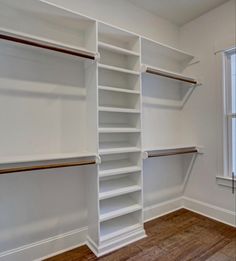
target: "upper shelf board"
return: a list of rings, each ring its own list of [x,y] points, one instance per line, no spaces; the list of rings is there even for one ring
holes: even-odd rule
[[[0,161],[0,165],[11,164],[19,164],[23,163],[26,164],[26,163],[52,161],[58,160],[62,160],[83,159],[88,158],[86,159],[89,159],[98,157],[94,154],[86,154],[68,153],[61,153],[57,154],[48,154],[36,155],[28,156],[8,157],[2,157]]]
[[[22,172],[31,171],[60,168],[80,166],[87,165],[95,164],[98,162],[98,158],[96,155],[66,154],[53,154],[55,155],[33,156],[29,157],[7,158],[1,160],[0,165],[0,174],[6,174]]]
[[[140,46],[139,42],[140,37],[137,35],[133,33],[123,29],[99,22],[98,25],[98,39],[99,41],[118,48],[117,50],[120,48],[124,50],[130,51],[132,53],[136,55],[140,52]]]
[[[168,78],[179,81],[187,83],[194,85],[200,85],[200,83],[194,78],[181,74],[166,70],[157,67],[153,67],[148,65],[143,64],[141,70],[142,72],[147,73],[153,74],[159,76]]]
[[[98,56],[97,54],[81,48],[79,49],[74,46],[67,45],[61,44],[57,42],[33,36],[33,37],[26,34],[19,33],[14,31],[10,31],[6,29],[2,28],[0,28],[0,39],[16,43],[30,46],[49,50],[66,54],[79,57],[93,60],[97,60]]]
[[[142,53],[149,49],[150,50],[154,50],[159,53],[159,52],[163,55],[168,57],[181,63],[184,62],[188,61],[189,62],[195,58],[194,55],[190,54],[186,52],[172,47],[150,39],[143,37],[141,38],[142,42]]]
[[[202,147],[191,145],[193,146],[183,146],[167,147],[163,147],[152,149],[146,149],[144,153],[144,158],[159,157],[168,156],[185,154],[196,153],[203,153],[202,151]]]
[[[114,45],[109,44],[101,41],[98,42],[98,47],[101,49],[108,50],[112,51],[112,52],[126,55],[139,56],[139,53],[137,52],[132,51],[124,48],[118,47]]]

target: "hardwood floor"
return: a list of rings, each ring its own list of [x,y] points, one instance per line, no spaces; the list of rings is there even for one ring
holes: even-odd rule
[[[100,258],[96,258],[94,254],[89,250],[87,246],[83,246],[48,259],[46,261],[79,261],[92,260],[107,261],[123,261],[127,260],[132,261],[151,261],[158,260],[162,261],[177,260],[183,261],[188,260],[227,261],[232,260],[236,260],[236,229],[221,223],[189,211],[184,209],[180,210],[146,223],[145,227],[148,237]]]

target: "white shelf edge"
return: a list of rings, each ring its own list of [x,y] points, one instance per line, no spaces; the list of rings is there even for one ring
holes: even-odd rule
[[[153,148],[144,148],[143,151],[149,151],[164,150],[178,149],[195,147],[200,150],[201,149],[203,149],[203,146],[192,144],[175,144],[177,145],[169,146],[160,146]]]
[[[141,67],[141,71],[144,73],[150,73],[155,75],[155,74],[160,77],[164,77],[172,79],[178,81],[182,81],[186,82],[189,81],[190,86],[192,85],[197,86],[202,84],[196,79],[192,77],[182,74],[178,73],[168,70],[163,69],[159,67],[156,67],[145,64],[142,64]],[[157,74],[160,73],[160,75]],[[195,81],[197,83],[194,83]],[[191,83],[192,81],[193,83]]]
[[[81,47],[79,48],[73,45],[63,44],[62,44],[57,41],[50,40],[46,38],[34,36],[24,33],[6,29],[2,27],[0,27],[0,33],[12,37],[21,38],[28,41],[34,41],[40,44],[47,45],[51,45],[49,46],[61,49],[65,49],[69,51],[76,52],[83,52],[88,55],[94,57],[94,60],[97,60],[99,56],[99,54],[95,52],[93,52],[87,49]],[[19,44],[23,44],[24,46],[24,43],[19,42]]]
[[[135,56],[139,57],[140,56],[138,52],[135,52],[130,50],[115,46],[116,45],[112,45],[101,41],[98,42],[98,47],[100,47],[102,49],[114,51],[114,52],[122,54]]]
[[[102,214],[100,216],[99,221],[102,222],[107,221],[114,218],[118,217],[135,212],[142,209],[142,206],[138,204],[133,204],[133,205],[126,207],[120,209],[115,211],[111,211],[110,213]]]
[[[187,153],[193,153],[187,151],[192,149],[197,151],[195,153],[199,154],[203,154],[204,152],[203,148],[202,146],[190,145],[175,145],[177,146],[165,147],[160,147],[149,149],[144,149],[143,152],[145,156],[145,159],[149,157],[149,153],[151,156],[151,154],[156,152],[159,153],[167,153],[167,155],[162,155],[164,156],[168,156],[168,153],[173,153],[177,150],[185,150],[186,148],[186,152],[183,151],[179,153],[173,154],[169,154],[171,155],[175,155]]]
[[[141,129],[133,128],[99,128],[99,133],[140,133],[141,131]]]
[[[120,67],[108,65],[103,64],[99,63],[98,66],[99,68],[103,69],[110,70],[118,72],[130,74],[138,76],[140,75],[140,72],[132,70],[126,69]]]
[[[189,59],[194,59],[195,56],[194,55],[187,52],[183,50],[181,50],[177,48],[173,47],[169,45],[164,44],[160,42],[154,40],[147,37],[143,37],[142,35],[141,39],[148,41],[159,46],[160,47],[167,49],[169,49],[169,50],[177,53],[186,57],[186,58],[182,60]]]
[[[140,91],[125,89],[116,87],[104,86],[99,85],[98,88],[100,90],[109,91],[116,92],[127,93],[132,94],[136,94],[140,95]]]
[[[116,189],[106,192],[103,192],[99,193],[99,200],[102,200],[118,196],[128,194],[134,192],[139,191],[141,190],[141,186],[137,185],[132,185],[134,186],[129,186],[124,188]]]
[[[97,158],[97,155],[95,154],[83,154],[69,153],[65,153],[59,154],[61,153],[57,154],[49,154],[30,156],[9,157],[2,157],[0,160],[0,165],[7,164],[12,164],[29,163],[34,162],[49,161],[73,159],[86,158]]]
[[[99,153],[100,155],[115,154],[123,153],[136,152],[141,152],[141,149],[137,147],[129,147],[125,148],[119,148],[111,149],[113,148],[109,149],[99,149]]]
[[[114,112],[129,113],[134,113],[139,114],[140,112],[140,110],[134,109],[125,108],[115,107],[101,106],[100,105],[98,109],[99,111],[110,112]]]
[[[99,169],[99,178],[104,178],[106,177],[119,175],[132,173],[141,171],[142,169],[140,167],[136,167],[137,166],[133,167],[128,167],[113,169],[108,170],[104,171],[100,171]]]

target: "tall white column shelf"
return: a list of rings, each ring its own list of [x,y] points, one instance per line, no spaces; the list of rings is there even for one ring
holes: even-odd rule
[[[99,124],[98,128],[99,138],[98,150],[101,157],[101,163],[98,168],[98,181],[97,207],[94,211],[98,216],[98,222],[93,231],[88,236],[88,244],[95,253],[99,256],[111,251],[131,242],[145,237],[145,232],[143,226],[142,168],[141,118],[141,92],[140,69],[140,38],[135,35],[107,25],[100,23],[98,25],[98,50],[100,54],[100,58],[98,66],[98,98]]]

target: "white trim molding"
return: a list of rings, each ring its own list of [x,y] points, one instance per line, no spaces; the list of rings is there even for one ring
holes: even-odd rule
[[[184,207],[183,205],[184,208],[210,218],[234,227],[236,226],[235,220],[236,216],[236,213],[233,211],[227,210],[214,205],[210,204],[197,200],[187,197],[183,197]]]
[[[236,188],[236,180],[234,177],[234,181],[232,180],[233,179],[227,176],[217,176],[216,179],[217,180],[217,184],[225,187],[228,187],[232,189],[233,181],[234,183],[234,188]]]
[[[7,251],[0,253],[0,261],[11,261],[15,260],[19,261],[32,260],[39,261],[51,257],[78,247],[82,245],[87,244],[92,250],[96,252],[93,245],[91,245],[91,241],[88,241],[87,236],[87,227],[83,227],[78,229],[59,235],[40,241],[27,245]],[[176,198],[162,202],[158,204],[147,207],[144,210],[144,221],[146,222],[175,211],[184,208],[210,218],[235,227],[235,220],[236,216],[235,212],[225,209],[190,198],[181,196],[181,197]],[[107,254],[106,247],[97,252],[100,255]],[[141,228],[139,231],[139,239],[146,237]],[[113,247],[113,250],[118,249],[116,248],[122,246],[122,242],[119,246],[116,243]],[[129,239],[129,243],[136,241],[136,236],[134,241],[131,236]],[[125,240],[124,238],[121,239]]]
[[[144,222],[146,222],[150,221],[159,217],[183,208],[183,199],[182,197],[178,197],[178,198],[173,199],[154,205],[144,208]]]
[[[75,248],[85,244],[87,233],[87,227],[81,227],[83,228],[76,229],[63,234],[52,237],[33,243],[26,245],[13,249],[6,251],[0,253],[0,261],[11,261],[15,260],[20,261],[32,260],[39,261],[49,257],[54,256],[63,252],[68,251]]]

